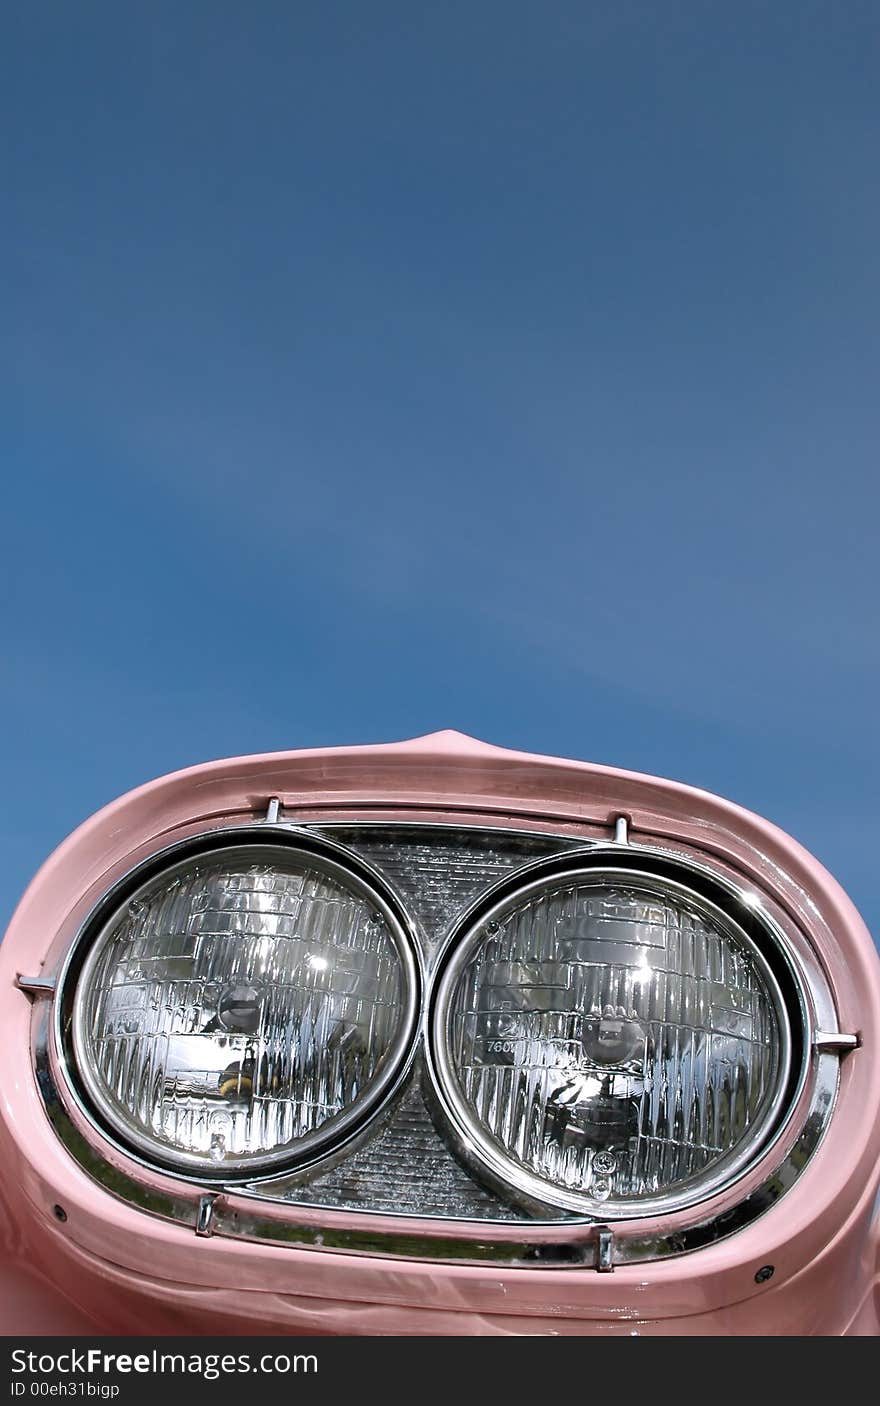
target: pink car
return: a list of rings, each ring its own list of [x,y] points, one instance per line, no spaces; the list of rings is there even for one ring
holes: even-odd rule
[[[629,772],[506,751],[448,732],[398,745],[281,753],[212,763],[162,778],[118,800],[85,823],[53,854],[25,894],[0,950],[4,1059],[0,1084],[4,1334],[877,1334],[880,1317],[880,963],[860,917],[833,879],[794,841],[759,817],[702,791]]]

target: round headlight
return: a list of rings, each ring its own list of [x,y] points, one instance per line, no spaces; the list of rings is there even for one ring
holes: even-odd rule
[[[771,1134],[785,1094],[791,1055],[790,1028],[779,985],[760,949],[728,913],[683,885],[654,875],[609,867],[573,871],[527,884],[501,898],[452,941],[434,998],[430,1051],[442,1102],[465,1153],[492,1177],[535,1202],[602,1216],[636,1216],[690,1205],[736,1177]]]
[[[393,908],[377,888],[333,858],[279,842],[213,848],[160,869],[127,896],[98,931],[79,972],[72,1005],[72,1043],[76,1070],[94,1110],[117,1136],[141,1155],[178,1168],[219,1173],[256,1172],[313,1157],[367,1117],[404,1064],[415,1024],[418,997],[415,959]]]

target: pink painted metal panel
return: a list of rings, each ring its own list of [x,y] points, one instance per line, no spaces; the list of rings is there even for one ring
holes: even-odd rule
[[[49,859],[23,898],[0,950],[0,1015],[6,1031],[6,1071],[0,1086],[0,1182],[10,1190],[4,1244],[8,1261],[45,1271],[108,1331],[180,1331],[183,1322],[194,1332],[648,1332],[877,1332],[878,1222],[875,1203],[880,1157],[880,1064],[875,1055],[880,1024],[880,967],[870,938],[849,899],[816,860],[776,827],[720,798],[674,783],[602,767],[508,752],[450,732],[391,746],[293,752],[216,762],[164,777],[121,798],[88,820]],[[96,1185],[72,1161],[50,1126],[35,1086],[29,1056],[33,1013],[13,978],[57,965],[82,918],[109,882],[140,858],[189,833],[249,819],[277,794],[287,814],[304,818],[355,815],[479,816],[490,822],[606,837],[615,815],[626,814],[636,837],[648,843],[692,845],[774,893],[783,922],[806,931],[826,970],[845,1030],[859,1030],[864,1048],[844,1061],[837,1107],[825,1139],[794,1189],[748,1229],[693,1255],[617,1268],[612,1276],[585,1269],[518,1269],[394,1260],[194,1236],[190,1231],[134,1210]],[[297,1219],[355,1227],[358,1215],[297,1211]],[[776,1266],[771,1282],[757,1286],[754,1272],[766,1262]],[[718,1200],[718,1209],[744,1195],[749,1178]],[[383,1218],[383,1228],[421,1229],[403,1220]],[[158,1189],[174,1179],[137,1172]],[[56,1202],[68,1212],[63,1226],[51,1214]],[[123,1154],[107,1151],[108,1158],[133,1171]],[[96,1133],[80,1118],[82,1134],[94,1141]]]
[[[14,1261],[0,1266],[0,1331],[7,1336],[74,1336],[93,1335],[100,1332],[100,1325],[79,1308],[52,1283],[28,1269],[21,1263]]]

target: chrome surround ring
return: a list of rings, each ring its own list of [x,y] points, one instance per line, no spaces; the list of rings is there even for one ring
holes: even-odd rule
[[[441,952],[428,995],[424,1041],[426,1062],[437,1112],[460,1157],[491,1186],[534,1213],[554,1207],[599,1221],[616,1222],[669,1214],[697,1206],[731,1187],[779,1139],[808,1075],[812,1037],[811,1012],[798,967],[792,960],[783,933],[730,885],[722,884],[704,868],[648,847],[595,846],[534,861],[498,882],[460,917]],[[755,1132],[715,1162],[715,1171],[680,1183],[681,1191],[619,1203],[598,1200],[552,1183],[515,1161],[476,1121],[461,1091],[449,1043],[449,1015],[463,970],[487,936],[486,927],[530,895],[581,880],[586,883],[629,882],[688,903],[743,944],[760,970],[778,1022],[780,1047],[775,1091],[762,1109]],[[747,929],[758,928],[788,988],[788,1001],[761,945]],[[791,1017],[797,1012],[799,1030],[793,1033]],[[718,891],[707,896],[707,882]]]
[[[423,987],[422,964],[417,938],[404,908],[386,880],[360,857],[329,840],[286,827],[261,825],[207,832],[164,849],[131,869],[102,897],[77,934],[61,973],[55,1005],[55,1044],[67,1085],[81,1112],[116,1148],[159,1170],[225,1182],[244,1181],[312,1165],[332,1155],[366,1128],[385,1106],[406,1075],[416,1048]],[[152,883],[198,861],[245,854],[257,860],[282,854],[288,863],[299,861],[367,901],[379,914],[400,962],[402,998],[400,1023],[378,1074],[352,1104],[300,1139],[269,1153],[209,1164],[205,1158],[174,1149],[126,1124],[115,1113],[88,1058],[83,996],[121,908],[147,890]]]

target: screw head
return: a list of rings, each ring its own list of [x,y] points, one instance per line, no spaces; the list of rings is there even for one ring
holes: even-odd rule
[[[758,1270],[754,1277],[756,1283],[760,1284],[766,1282],[773,1276],[775,1269],[773,1265],[765,1265]]]

